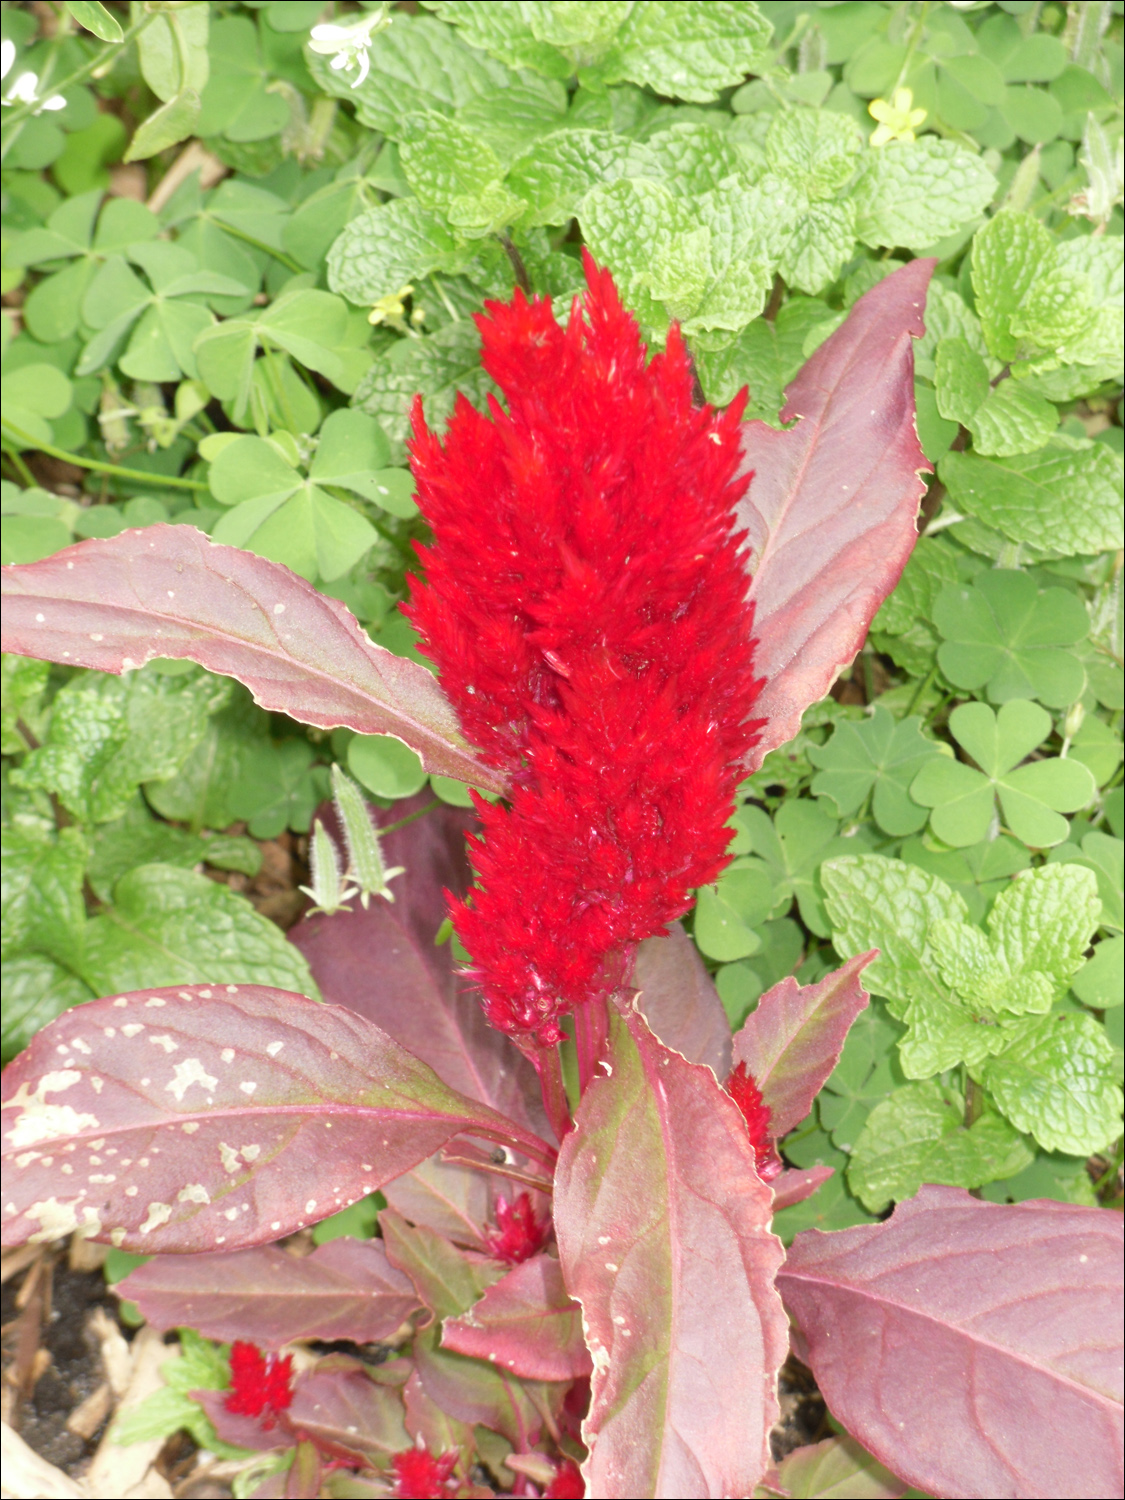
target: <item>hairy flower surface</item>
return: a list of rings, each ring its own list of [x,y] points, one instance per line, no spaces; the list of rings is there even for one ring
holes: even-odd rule
[[[439,1500],[449,1494],[449,1478],[457,1462],[458,1454],[455,1450],[436,1458],[424,1448],[414,1448],[395,1454],[392,1463],[395,1476],[394,1495],[400,1500]]]
[[[275,1423],[277,1414],[288,1408],[292,1400],[292,1356],[266,1355],[251,1342],[237,1341],[232,1345],[230,1359],[231,1385],[224,1404],[229,1412],[263,1418],[263,1426],[270,1430]]]
[[[739,763],[755,736],[748,714],[757,692],[746,575],[732,511],[748,480],[738,476],[741,397],[723,414],[693,408],[691,366],[677,329],[650,363],[635,320],[622,307],[610,275],[586,257],[587,291],[563,331],[543,298],[488,304],[480,324],[484,366],[505,394],[507,411],[493,400],[487,417],[459,398],[444,446],[425,427],[420,401],[415,404],[412,455],[420,506],[436,536],[408,612],[470,739],[512,779],[511,807],[478,803],[484,836],[473,845],[476,891],[453,915],[493,1025],[549,1045],[560,1039],[559,1017],[624,980],[632,947],[687,911],[691,890],[714,880],[724,866]]]
[[[743,1061],[732,1070],[725,1087],[745,1119],[750,1142],[755,1152],[757,1171],[764,1182],[770,1182],[782,1172],[783,1166],[770,1132],[771,1114],[755,1081]]]
[[[491,1255],[512,1265],[521,1263],[540,1251],[549,1237],[550,1221],[537,1218],[530,1194],[524,1191],[510,1204],[501,1196],[496,1201],[494,1207],[497,1229],[485,1236],[486,1247]]]

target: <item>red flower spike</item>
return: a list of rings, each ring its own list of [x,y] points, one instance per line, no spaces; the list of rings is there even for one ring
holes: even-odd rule
[[[568,1458],[562,1461],[555,1477],[544,1493],[544,1500],[582,1500],[585,1495],[585,1485],[577,1464]]]
[[[782,1172],[783,1165],[770,1134],[771,1113],[745,1063],[740,1061],[728,1077],[726,1089],[744,1117],[750,1142],[754,1149],[758,1174],[764,1182],[770,1182]]]
[[[229,1412],[262,1418],[262,1426],[269,1431],[276,1423],[277,1414],[288,1408],[292,1400],[292,1356],[266,1355],[252,1343],[237,1340],[232,1346],[230,1358],[231,1386],[224,1403]]]
[[[513,1265],[521,1263],[540,1251],[546,1242],[550,1228],[549,1221],[537,1220],[529,1193],[523,1191],[511,1205],[502,1197],[497,1198],[494,1208],[498,1231],[486,1234],[485,1243],[490,1255]]]
[[[459,1456],[455,1450],[437,1457],[433,1456],[424,1448],[413,1448],[393,1455],[392,1464],[395,1474],[394,1495],[401,1500],[442,1500],[450,1493],[448,1481]]]
[[[493,400],[488,418],[459,399],[443,446],[426,427],[420,401],[415,403],[412,457],[419,506],[435,532],[434,546],[420,549],[427,581],[411,580],[413,622],[469,737],[513,781],[511,808],[478,802],[485,837],[471,841],[477,883],[470,905],[456,904],[453,918],[493,1025],[548,1046],[561,1039],[560,1016],[625,981],[633,946],[686,912],[692,889],[712,882],[724,867],[739,763],[755,737],[747,715],[757,693],[742,534],[733,531],[733,509],[749,480],[739,476],[741,396],[721,415],[693,408],[690,362],[677,328],[652,362],[608,275],[585,256],[588,288],[563,331],[543,298],[487,304],[480,325],[485,367],[506,395],[507,413]]]

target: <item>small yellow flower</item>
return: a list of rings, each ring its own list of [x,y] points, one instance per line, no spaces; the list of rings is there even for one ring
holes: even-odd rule
[[[413,293],[414,285],[408,284],[395,293],[385,295],[376,301],[368,317],[369,323],[376,326],[385,322],[394,327],[402,327],[405,310],[405,299]]]
[[[895,89],[892,103],[882,99],[872,100],[868,107],[870,115],[880,123],[870,136],[870,144],[874,147],[879,147],[894,139],[912,143],[915,139],[915,130],[926,119],[927,111],[923,108],[914,109],[912,89],[905,87]]]

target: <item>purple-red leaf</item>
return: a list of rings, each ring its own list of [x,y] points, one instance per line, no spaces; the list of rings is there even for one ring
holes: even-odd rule
[[[147,1321],[161,1331],[188,1325],[207,1337],[222,1341],[244,1340],[274,1350],[295,1339],[350,1340],[360,1344],[389,1338],[420,1304],[407,1277],[388,1262],[381,1242],[341,1238],[326,1243],[305,1257],[296,1257],[271,1246],[229,1254],[159,1255],[136,1269],[117,1287],[121,1295],[135,1302]]]
[[[822,1165],[816,1165],[807,1169],[786,1169],[770,1183],[774,1196],[773,1207],[775,1212],[805,1200],[833,1175],[834,1168]]]
[[[794,977],[787,977],[766,992],[733,1040],[734,1064],[745,1063],[771,1112],[770,1134],[778,1139],[807,1117],[816,1096],[836,1065],[854,1018],[868,1005],[868,996],[859,979],[863,970],[877,955],[874,951],[856,957],[815,984],[801,988]]]
[[[788,1330],[773,1280],[784,1253],[769,1229],[773,1196],[758,1176],[743,1117],[709,1068],[691,1063],[659,1042],[637,1012],[623,1019],[613,1011],[605,1060],[583,1096],[573,1129],[562,1145],[556,1178],[555,1224],[566,1288],[580,1302],[594,1367],[591,1407],[582,1432],[591,1452],[584,1469],[588,1493],[606,1497],[719,1497],[751,1494],[770,1461],[768,1433],[777,1415],[776,1374],[788,1347]]]
[[[348,1011],[267,987],[229,985],[159,989],[93,1001],[68,1012],[44,1029],[4,1072],[4,1244],[53,1239],[75,1230],[140,1252],[237,1249],[273,1240],[348,1205],[426,1158],[459,1132],[523,1143],[533,1154],[550,1155],[543,1146],[490,1108],[448,1089],[431,1070],[376,1027]]]
[[[660,1041],[682,1054],[688,1061],[708,1064],[720,1080],[726,1077],[731,1065],[731,1027],[717,991],[696,947],[679,922],[673,923],[667,936],[650,938],[638,945],[632,981],[639,993],[637,1006]]]
[[[1120,1495],[1122,1486],[1122,1222],[1120,1213],[1050,1201],[1029,1201],[1006,1207],[977,1200],[959,1188],[927,1186],[897,1208],[889,1221],[830,1233],[808,1231],[797,1235],[777,1284],[803,1338],[803,1350],[831,1411],[864,1446],[908,1483],[940,1496],[1097,1497]]]
[[[581,1310],[566,1292],[558,1260],[542,1253],[518,1265],[487,1290],[481,1300],[459,1318],[445,1320],[441,1345],[458,1353],[488,1360],[524,1378],[547,1381],[573,1380],[591,1374],[591,1360],[582,1335]]]
[[[455,1243],[479,1251],[484,1251],[483,1227],[489,1215],[489,1198],[487,1180],[481,1171],[455,1163],[443,1162],[439,1157],[428,1160],[384,1186],[382,1191],[391,1209],[415,1225],[427,1228]]]
[[[311,916],[291,930],[289,936],[305,957],[325,999],[357,1012],[428,1064],[451,1087],[494,1108],[541,1134],[547,1129],[535,1072],[506,1036],[488,1025],[478,1001],[456,973],[450,943],[435,947],[434,939],[447,915],[446,889],[462,896],[471,882],[464,832],[476,822],[473,813],[440,805],[382,839],[385,864],[405,869],[392,883],[395,901],[373,900],[365,912],[357,901],[352,911]],[[433,797],[425,791],[376,814],[380,823],[391,824],[433,803]],[[334,811],[320,809],[327,827],[335,831]]]
[[[228,1410],[226,1404],[230,1392],[226,1390],[201,1389],[191,1392],[193,1398],[203,1409],[221,1442],[255,1451],[268,1451],[294,1446],[294,1436],[285,1419],[267,1428],[260,1417]]]
[[[816,351],[788,389],[782,419],[800,418],[794,429],[778,431],[757,420],[744,425],[745,468],[755,472],[747,496],[739,506],[739,523],[748,529],[757,645],[755,668],[766,680],[752,713],[767,722],[747,764],[756,771],[766,753],[794,737],[806,707],[820,700],[863,643],[872,617],[895,585],[916,540],[915,518],[924,487],[918,473],[931,469],[920,448],[915,425],[912,336],[919,336],[933,260],[915,260],[883,280],[857,301],[844,324]]]
[[[362,1455],[370,1459],[410,1447],[410,1439],[405,1427],[401,1389],[371,1378],[365,1366],[341,1356],[330,1356],[297,1382],[293,1400],[285,1415],[289,1426],[329,1449]],[[375,1368],[379,1375],[389,1367],[381,1366]]]
[[[392,734],[413,747],[428,770],[500,791],[503,779],[477,760],[435,678],[423,667],[371,643],[348,610],[280,564],[233,547],[217,545],[191,526],[157,525],[83,542],[36,563],[3,567],[4,651],[118,674],[141,666],[154,657],[183,658],[243,682],[263,707],[324,728],[344,726],[364,734]]]

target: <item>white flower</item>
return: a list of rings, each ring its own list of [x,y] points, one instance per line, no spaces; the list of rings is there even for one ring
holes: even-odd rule
[[[335,70],[351,71],[352,64],[358,62],[360,73],[351,87],[357,89],[369,73],[368,50],[373,34],[392,23],[385,4],[360,19],[349,24],[322,23],[311,29],[309,47],[318,54],[332,56],[331,67]]]
[[[0,101],[3,105],[33,104],[37,103],[38,76],[33,72],[27,71],[18,75]],[[15,63],[17,53],[14,43],[9,39],[4,39],[0,46],[0,79],[6,77]],[[44,110],[55,111],[66,108],[66,101],[62,95],[52,95],[40,104],[37,114]]]

